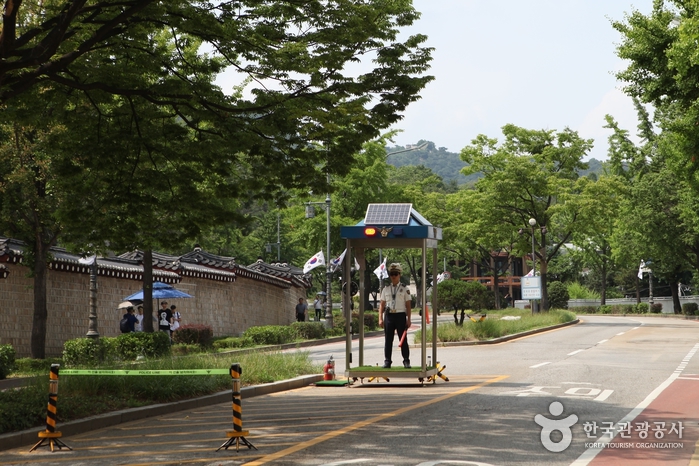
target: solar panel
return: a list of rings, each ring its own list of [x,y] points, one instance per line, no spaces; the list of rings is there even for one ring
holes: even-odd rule
[[[398,204],[369,204],[367,210],[364,222],[365,225],[407,225],[409,222],[412,208],[412,204],[408,203],[402,203]]]

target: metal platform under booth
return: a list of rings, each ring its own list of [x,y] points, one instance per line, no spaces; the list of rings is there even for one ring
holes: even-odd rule
[[[432,270],[435,277],[438,269],[437,256],[438,241],[442,239],[442,229],[434,226],[407,203],[398,204],[369,204],[365,218],[354,226],[341,226],[341,237],[346,240],[347,253],[343,265],[343,277],[351,277],[352,252],[362,270],[366,270],[365,249],[420,249],[422,253],[422,297],[426,300],[427,292],[427,251],[432,250]],[[385,369],[364,365],[364,326],[359,324],[358,353],[358,365],[352,368],[352,349],[351,318],[346,319],[346,360],[345,376],[352,380],[368,378],[415,378],[422,382],[428,378],[437,374],[437,344],[431,347],[433,367],[427,367],[426,313],[423,311],[420,321],[422,332],[420,366],[413,369]],[[433,286],[431,303],[432,327],[432,342],[437,341],[437,289]],[[364,273],[360,273],[359,292],[359,322],[363,322],[365,307],[365,295],[366,291]],[[351,293],[343,293],[343,309],[350,313]]]

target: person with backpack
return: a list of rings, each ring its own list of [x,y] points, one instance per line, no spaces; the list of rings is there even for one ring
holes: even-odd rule
[[[120,322],[120,329],[122,333],[129,333],[135,331],[135,324],[138,323],[138,320],[134,314],[134,308],[131,306],[129,306],[126,313],[125,313]]]

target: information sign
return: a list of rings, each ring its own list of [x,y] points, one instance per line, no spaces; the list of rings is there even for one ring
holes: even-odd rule
[[[534,276],[532,277],[521,277],[521,281],[522,299],[526,300],[530,300],[541,299],[541,283],[540,276]]]

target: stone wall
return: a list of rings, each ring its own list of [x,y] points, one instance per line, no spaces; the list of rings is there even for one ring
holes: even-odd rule
[[[170,304],[176,304],[183,317],[183,324],[203,324],[212,326],[215,336],[233,335],[238,336],[251,326],[268,325],[287,325],[295,321],[294,310],[299,297],[306,297],[305,288],[293,287],[285,288],[239,276],[235,282],[225,282],[184,276],[175,288],[193,295],[193,299],[170,300]],[[54,270],[49,270],[47,288],[48,312],[46,346],[46,355],[50,357],[61,356],[65,340],[86,336],[89,322],[89,274]],[[33,310],[33,279],[27,277],[28,270],[24,265],[6,263],[10,273],[7,279],[0,279],[0,344],[12,344],[19,357],[30,357],[30,346]],[[117,278],[99,275],[97,279],[98,294],[98,331],[101,336],[113,337],[119,334],[119,321],[125,312],[116,308],[126,297],[140,290],[143,284],[135,279]]]

